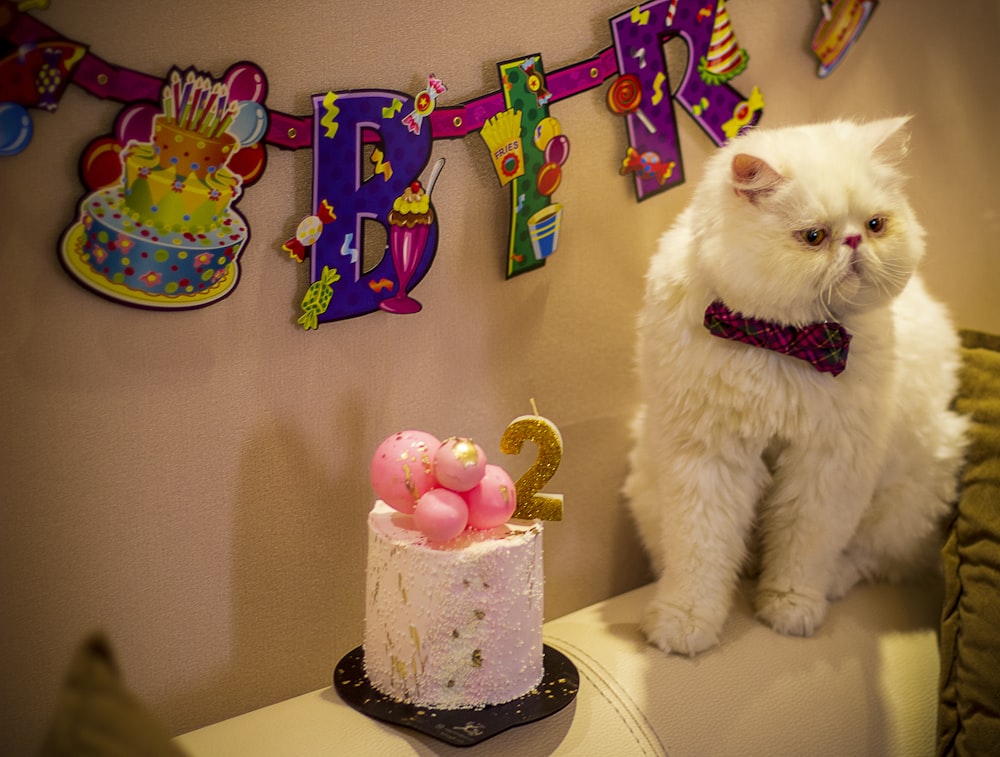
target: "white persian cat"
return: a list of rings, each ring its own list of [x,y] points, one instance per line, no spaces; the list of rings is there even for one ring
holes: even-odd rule
[[[659,579],[641,625],[649,640],[663,650],[693,655],[716,644],[753,539],[758,539],[760,570],[755,601],[757,616],[782,634],[809,635],[824,621],[829,600],[841,597],[860,579],[895,579],[936,559],[942,521],[951,508],[964,447],[966,420],[948,410],[957,386],[958,340],[944,307],[928,295],[915,269],[924,252],[923,231],[905,197],[898,165],[907,148],[906,118],[860,124],[845,122],[750,132],[726,144],[711,158],[690,205],[662,238],[647,275],[645,300],[639,320],[638,367],[643,405],[635,419],[631,471],[624,488],[640,534]],[[812,343],[819,368],[802,358],[747,343],[763,335]],[[825,356],[819,344],[839,334],[838,322],[850,343]],[[721,338],[714,331],[738,333],[743,329],[758,335]],[[737,313],[735,325],[725,323],[727,312]]]

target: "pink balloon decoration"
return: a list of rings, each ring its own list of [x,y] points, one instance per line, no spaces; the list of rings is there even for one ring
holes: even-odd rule
[[[470,439],[459,437],[452,437],[441,443],[434,456],[434,474],[441,485],[457,492],[464,492],[471,489],[481,481],[487,464],[486,456],[481,447]]]
[[[569,139],[565,135],[557,134],[550,139],[545,148],[544,152],[544,156],[546,163],[554,163],[561,166],[565,163],[569,155],[570,145]]]
[[[115,137],[119,144],[124,147],[129,141],[150,142],[152,135],[154,117],[161,111],[155,106],[148,103],[141,103],[129,107],[120,112],[116,119],[114,129]]]
[[[407,430],[393,435],[384,440],[376,450],[371,463],[370,474],[373,487],[377,496],[393,508],[404,513],[412,513],[416,503],[421,496],[437,485],[432,468],[432,461],[435,450],[440,446],[440,441],[432,435],[423,431]]]
[[[263,72],[256,66],[246,61],[232,65],[226,72],[223,78],[223,83],[228,86],[229,101],[241,101],[250,100],[261,104],[267,95],[267,83]]]
[[[434,488],[421,496],[414,511],[414,520],[417,527],[431,541],[441,542],[449,540],[459,535],[465,530],[469,516],[469,508],[460,494],[444,488]]]
[[[468,527],[476,529],[485,530],[501,525],[510,519],[517,506],[515,484],[505,470],[499,466],[490,464],[486,468],[482,481],[464,495],[469,508]]]

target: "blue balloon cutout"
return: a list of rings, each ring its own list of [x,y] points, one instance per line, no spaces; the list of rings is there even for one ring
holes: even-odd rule
[[[13,102],[2,102],[0,106],[0,156],[10,156],[15,155],[23,151],[30,141],[33,133],[33,123],[28,111],[22,106]]]
[[[268,127],[268,118],[265,108],[257,102],[246,100],[240,102],[238,111],[227,130],[231,135],[237,139],[242,148],[256,143],[265,135]]]

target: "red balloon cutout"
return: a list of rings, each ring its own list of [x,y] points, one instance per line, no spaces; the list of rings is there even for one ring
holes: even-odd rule
[[[122,165],[120,157],[122,147],[112,136],[103,136],[92,141],[81,156],[80,167],[81,176],[88,190],[93,191],[115,184],[120,180],[122,172]]]
[[[266,153],[263,144],[259,142],[240,149],[231,156],[227,165],[232,172],[242,177],[244,188],[253,184],[262,176],[266,163]]]

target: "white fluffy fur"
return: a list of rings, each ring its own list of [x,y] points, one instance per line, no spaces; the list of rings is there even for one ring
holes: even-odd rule
[[[829,599],[841,597],[860,579],[898,579],[935,558],[941,523],[953,501],[964,444],[965,420],[947,410],[957,385],[958,340],[944,307],[928,295],[915,269],[924,252],[923,232],[903,193],[898,164],[906,151],[905,118],[862,124],[844,122],[771,130],[756,129],[721,148],[710,160],[690,205],[662,238],[648,272],[645,302],[639,320],[638,369],[643,403],[634,423],[634,447],[625,491],[640,534],[660,580],[642,623],[648,639],[660,649],[692,655],[716,644],[754,534],[759,542],[760,571],[755,604],[758,617],[783,634],[810,635],[824,620]],[[839,321],[853,337],[846,370],[838,376],[818,372],[805,361],[712,336],[703,326],[704,310],[716,298],[746,315],[797,325],[826,319]],[[808,246],[801,231],[822,228],[828,236],[818,247]],[[861,234],[856,254],[843,240]],[[868,227],[872,218],[886,219],[881,231]]]

